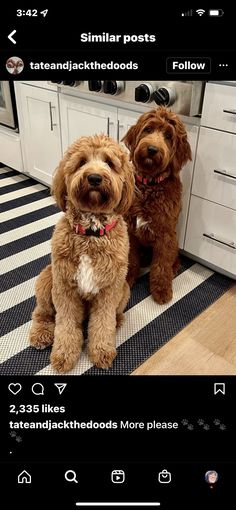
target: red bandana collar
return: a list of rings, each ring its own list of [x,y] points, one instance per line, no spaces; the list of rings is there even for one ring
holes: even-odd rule
[[[85,228],[81,225],[79,224],[75,224],[74,226],[74,230],[76,234],[99,237],[103,236],[113,228],[116,226],[117,222],[115,219],[114,221],[109,224],[105,225],[105,226],[106,227],[95,230],[91,229],[91,227],[89,228]]]
[[[154,178],[146,178],[139,175],[136,175],[136,180],[141,183],[147,185],[152,186],[158,184],[167,178],[169,175],[160,174],[160,175]]]

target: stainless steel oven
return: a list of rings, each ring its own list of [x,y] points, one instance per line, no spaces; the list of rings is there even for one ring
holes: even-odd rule
[[[17,117],[15,97],[14,90],[14,83],[7,81],[0,81],[0,125],[3,125],[15,130],[19,129],[18,128],[18,122]]]

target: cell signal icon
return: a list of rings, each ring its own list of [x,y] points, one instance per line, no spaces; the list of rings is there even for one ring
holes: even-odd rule
[[[181,15],[182,17],[187,16],[193,16],[193,11],[191,8],[191,10],[184,12],[183,11]]]
[[[196,13],[200,16],[202,16],[205,12],[206,11],[202,9],[198,9],[197,11],[196,9]]]

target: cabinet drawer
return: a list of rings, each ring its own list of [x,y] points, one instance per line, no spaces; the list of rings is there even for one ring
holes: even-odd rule
[[[229,133],[225,133],[201,127],[200,132],[194,175],[192,193],[222,205],[236,209],[236,136]]]
[[[201,125],[211,127],[222,130],[231,132],[236,133],[236,87],[224,85],[207,83],[206,87],[203,108]]]
[[[232,210],[216,204],[207,201],[197,197],[192,196],[191,198],[189,215],[185,243],[185,251],[195,255],[206,261],[211,263],[218,267],[236,276],[236,212]],[[215,236],[215,240],[210,238]]]

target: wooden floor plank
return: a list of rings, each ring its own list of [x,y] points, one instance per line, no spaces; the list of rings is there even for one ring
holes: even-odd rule
[[[219,375],[236,375],[236,284],[164,346],[133,372],[132,375]]]

